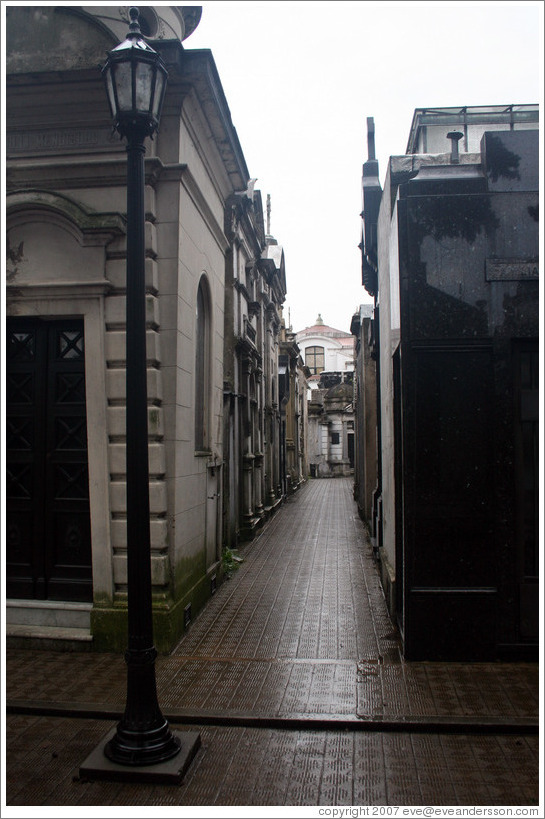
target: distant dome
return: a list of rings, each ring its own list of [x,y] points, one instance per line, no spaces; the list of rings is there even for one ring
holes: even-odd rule
[[[344,339],[348,339],[351,346],[353,344],[354,338],[351,333],[337,329],[325,324],[321,314],[319,314],[315,324],[296,332],[298,340],[302,340],[306,337],[314,335],[339,339],[340,343],[344,345]]]

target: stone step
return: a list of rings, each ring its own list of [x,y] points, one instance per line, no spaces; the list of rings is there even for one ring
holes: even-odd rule
[[[75,650],[89,650],[92,646],[92,636],[89,629],[72,627],[61,627],[9,623],[5,625],[6,643],[15,648],[25,648],[66,651]]]
[[[58,601],[13,599],[7,598],[6,603],[6,624],[11,625],[68,629],[82,629],[90,632],[90,614],[92,607],[92,603],[85,603]]]

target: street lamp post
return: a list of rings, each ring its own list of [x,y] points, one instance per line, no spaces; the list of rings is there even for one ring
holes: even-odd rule
[[[126,429],[128,644],[125,656],[127,667],[127,688],[125,712],[117,727],[99,747],[99,753],[80,770],[84,775],[113,778],[120,768],[139,770],[144,766],[149,781],[153,773],[148,766],[160,766],[171,759],[164,781],[179,780],[181,766],[186,767],[201,742],[198,734],[172,732],[158,705],[155,672],[156,651],[153,639],[150,544],[147,403],[144,170],[145,138],[153,135],[158,127],[167,82],[167,71],[159,54],[146,43],[140,32],[137,8],[130,8],[131,22],[126,40],[110,52],[102,72],[105,82],[115,130],[127,141],[127,271],[126,294]],[[181,751],[184,758],[181,764],[177,758]]]

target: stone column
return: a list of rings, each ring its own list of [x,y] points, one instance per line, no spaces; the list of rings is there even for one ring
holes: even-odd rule
[[[256,399],[254,451],[254,500],[255,512],[258,517],[262,518],[264,514],[264,510],[262,494],[263,470],[263,433],[262,426],[264,422],[262,396],[262,369],[257,369],[255,373]]]
[[[242,363],[243,373],[243,382],[246,397],[244,401],[243,412],[243,502],[243,526],[251,528],[254,516],[253,487],[254,455],[252,449],[252,420],[251,397],[251,387],[250,383],[252,368],[252,362],[248,359],[244,359]]]

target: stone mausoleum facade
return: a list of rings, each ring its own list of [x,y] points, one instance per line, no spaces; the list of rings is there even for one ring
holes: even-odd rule
[[[24,6],[6,9],[6,199],[7,302],[6,408],[7,426],[6,549],[7,633],[10,638],[48,639],[102,649],[125,648],[127,582],[125,420],[126,153],[124,144],[114,135],[99,66],[127,33],[129,7]],[[284,259],[267,252],[260,195],[254,189],[211,52],[186,48],[186,41],[200,20],[201,6],[144,6],[139,10],[142,33],[164,59],[169,75],[159,134],[146,144],[145,170],[148,422],[150,477],[152,590],[155,642],[159,650],[170,649],[222,580],[222,552],[254,518],[282,500],[278,356],[282,326],[281,307],[286,291]]]
[[[376,363],[377,421],[377,481],[371,509],[366,505],[390,610],[397,616],[406,658],[434,660],[534,659],[539,642],[539,246],[539,124],[536,104],[415,110],[406,154],[390,157],[383,191],[378,178],[373,129],[369,127],[369,157],[363,167],[364,223],[362,282],[374,300],[370,356]],[[358,354],[368,355],[364,344]]]

